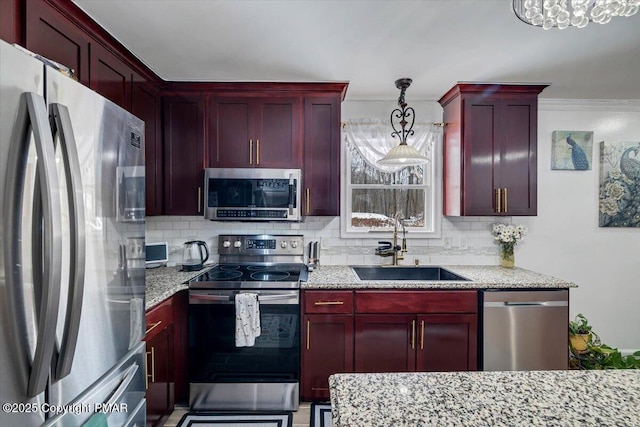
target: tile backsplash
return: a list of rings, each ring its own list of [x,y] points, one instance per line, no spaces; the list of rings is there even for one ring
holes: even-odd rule
[[[320,263],[324,265],[352,264],[362,264],[369,265],[390,263],[392,259],[376,256],[373,251],[377,245],[377,239],[360,239],[352,238],[344,239],[340,237],[340,217],[306,217],[303,223],[275,223],[211,222],[199,216],[156,216],[146,218],[146,238],[148,242],[168,242],[170,250],[170,262],[179,264],[181,260],[183,243],[189,240],[202,240],[207,243],[212,254],[211,261],[217,262],[218,234],[304,234],[305,242],[320,241]],[[510,222],[511,218],[479,217],[470,217],[460,218],[448,217],[442,219],[442,237],[437,239],[413,238],[409,232],[407,236],[407,252],[400,263],[412,265],[416,259],[420,264],[459,265],[495,265],[499,263],[499,250],[491,234],[491,225],[495,222]],[[391,235],[380,236],[380,240],[391,240]]]

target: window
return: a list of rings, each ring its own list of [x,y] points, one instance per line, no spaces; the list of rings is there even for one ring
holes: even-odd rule
[[[440,129],[430,124],[414,125],[414,133],[407,142],[427,155],[432,160],[424,165],[392,169],[379,166],[375,162],[384,156],[389,149],[399,142],[396,138],[392,138],[389,123],[368,121],[346,123],[343,133],[342,179],[341,230],[341,237],[368,238],[381,238],[376,232],[389,232],[393,229],[396,217],[403,219],[406,229],[416,237],[440,237],[441,211],[441,134]]]

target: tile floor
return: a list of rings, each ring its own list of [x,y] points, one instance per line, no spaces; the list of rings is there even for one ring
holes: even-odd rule
[[[294,412],[293,423],[293,427],[309,427],[310,419],[310,403],[306,402],[301,402],[298,411]],[[188,412],[188,407],[182,406],[176,406],[172,414],[164,425],[164,427],[176,427],[177,424],[181,419],[184,414]]]

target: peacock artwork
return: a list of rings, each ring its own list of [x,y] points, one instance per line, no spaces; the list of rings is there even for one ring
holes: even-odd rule
[[[640,228],[640,142],[601,142],[600,149],[600,178],[599,201],[599,227],[631,227]]]
[[[551,170],[591,170],[593,147],[593,131],[554,131],[552,134],[552,145]]]

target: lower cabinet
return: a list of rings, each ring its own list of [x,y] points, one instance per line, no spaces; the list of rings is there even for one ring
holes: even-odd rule
[[[187,297],[186,291],[180,291],[147,312],[146,317],[146,380],[147,426],[162,426],[173,411],[175,402],[187,401],[186,390],[186,321]]]
[[[477,370],[477,316],[473,314],[405,315],[357,314],[355,318],[355,372],[364,372],[459,371]]]
[[[359,290],[353,291],[303,291],[303,337],[301,391],[301,400],[325,400],[329,398],[328,377],[334,373],[357,372],[465,371],[477,369],[477,292],[473,290],[450,291],[430,290]]]
[[[147,426],[161,426],[173,410],[174,404],[174,391],[172,346],[174,335],[173,324],[166,326],[152,338],[147,340],[147,391],[146,395],[147,401]]]

